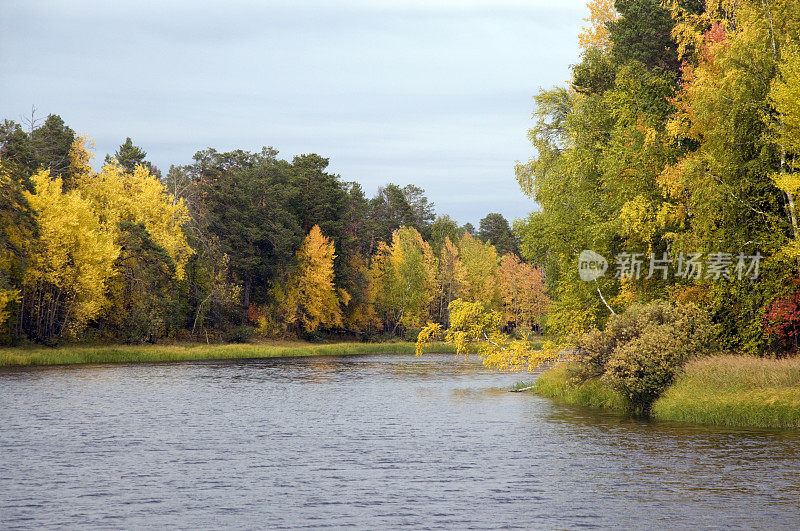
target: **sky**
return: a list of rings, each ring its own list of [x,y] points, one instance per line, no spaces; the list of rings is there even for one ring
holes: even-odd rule
[[[311,152],[330,158],[329,171],[361,184],[370,197],[385,183],[415,184],[425,189],[437,212],[474,225],[489,212],[499,212],[511,220],[525,216],[537,206],[520,192],[514,176],[514,162],[529,160],[534,152],[527,138],[537,90],[567,83],[570,65],[578,61],[577,35],[586,13],[585,0],[274,0],[256,1],[0,0],[0,119],[23,120],[35,105],[37,117],[58,114],[77,132],[94,140],[97,162],[113,151],[129,136],[161,170],[190,162],[195,151],[211,147],[223,151],[273,146],[284,159]]]

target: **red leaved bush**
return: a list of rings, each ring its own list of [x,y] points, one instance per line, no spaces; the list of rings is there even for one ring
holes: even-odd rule
[[[763,317],[764,329],[772,344],[785,354],[796,354],[800,346],[800,288],[789,295],[775,300],[768,307]]]
[[[249,322],[256,325],[259,323],[259,319],[265,318],[266,314],[266,308],[263,306],[259,306],[255,304],[250,304],[248,311],[248,318]]]

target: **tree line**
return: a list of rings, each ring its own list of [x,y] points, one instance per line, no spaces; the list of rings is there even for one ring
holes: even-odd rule
[[[29,341],[51,344],[63,339],[138,343],[163,340],[244,341],[255,335],[266,337],[345,335],[371,339],[387,336],[412,336],[429,321],[447,324],[449,302],[459,298],[483,302],[504,313],[504,327],[525,334],[536,327],[547,306],[542,270],[518,258],[517,239],[504,216],[493,212],[481,220],[478,231],[469,224],[461,227],[447,215],[435,216],[434,207],[419,186],[387,184],[368,198],[360,186],[327,171],[328,159],[315,154],[295,156],[291,161],[280,159],[276,150],[220,152],[210,148],[197,152],[190,164],[172,167],[164,174],[147,160],[147,153],[128,138],[114,154],[107,155],[99,172],[92,168],[92,146],[54,114],[41,122],[33,118],[25,125],[6,119],[0,129],[0,336],[5,343]]]

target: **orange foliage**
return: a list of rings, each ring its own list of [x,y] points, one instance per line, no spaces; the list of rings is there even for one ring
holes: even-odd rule
[[[500,265],[500,285],[502,296],[505,321],[519,327],[533,328],[547,309],[548,303],[541,271],[534,266],[520,261],[516,255],[508,254],[502,258]]]

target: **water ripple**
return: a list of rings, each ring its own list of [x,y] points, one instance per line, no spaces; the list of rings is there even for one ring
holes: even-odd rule
[[[0,528],[68,527],[115,528],[170,526],[185,528],[377,528],[407,526],[432,529],[473,528],[728,528],[795,528],[800,518],[800,437],[794,432],[713,429],[660,424],[563,406],[530,395],[505,392],[520,376],[491,373],[476,363],[438,354],[419,358],[391,355],[362,357],[211,361],[171,364],[104,365],[0,370]]]

